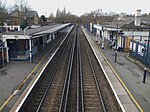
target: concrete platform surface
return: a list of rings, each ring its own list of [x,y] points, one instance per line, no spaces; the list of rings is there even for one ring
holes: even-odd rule
[[[61,36],[56,38],[56,39],[52,41],[48,44],[46,46],[44,50],[43,49],[39,51],[36,55],[33,56],[33,63],[31,63],[28,61],[12,61],[7,64],[8,65],[1,69],[0,70],[0,112],[6,112],[10,111],[10,110],[16,102],[28,85],[32,80],[36,74],[40,71],[43,66],[44,65],[45,65],[51,56],[51,53],[49,52],[49,48],[58,41],[59,38],[62,38],[62,40],[65,36],[65,34],[63,38],[62,34]],[[66,29],[66,34],[70,34],[69,33],[73,27],[68,27],[70,28]],[[52,53],[55,51],[54,49]]]
[[[122,85],[121,84],[115,75],[114,72],[108,64],[107,62],[108,62],[105,58],[104,56],[103,58],[103,53],[102,55],[100,50],[99,52],[99,49],[95,43],[89,35],[86,35],[88,34],[84,31],[87,38],[94,52],[99,63],[102,68],[102,70],[103,70],[106,77],[111,87],[118,102],[123,112],[136,112],[138,111],[136,107],[132,102],[129,97],[129,96]],[[130,108],[127,106],[130,105]]]
[[[127,53],[119,52],[118,51],[117,62],[114,62],[114,53],[115,53],[113,49],[109,49],[111,48],[105,44],[104,49],[101,49],[101,45],[97,45],[99,44],[95,41],[96,39],[96,38],[93,34],[89,33],[86,29],[82,28],[85,30],[87,36],[92,40],[93,40],[94,44],[96,44],[99,50],[99,52],[102,52],[99,55],[103,54],[105,58],[108,62],[114,71],[114,73],[116,73],[120,79],[120,81],[124,87],[126,92],[131,94],[127,94],[131,97],[129,97],[133,103],[137,108],[139,111],[150,112],[150,75],[148,72],[147,75],[146,83],[143,83],[142,81],[143,79],[144,69],[138,66],[140,65],[135,64],[126,58]],[[130,104],[128,105],[126,102],[127,98],[128,97],[124,96],[124,92],[122,90],[121,92],[119,88],[115,90],[117,91],[123,96],[119,96],[122,101],[124,100],[123,104],[124,103],[126,103],[125,107],[126,107],[130,110],[126,110],[127,112],[129,111],[133,112],[133,111]],[[101,64],[102,62],[104,65],[107,63],[103,63],[103,60],[104,61],[102,57],[100,57],[99,60],[102,61]],[[110,74],[110,78],[112,82],[115,81],[113,78],[112,79]],[[119,84],[117,83],[113,86],[119,87]],[[108,69],[106,68],[105,68],[106,70]],[[105,71],[108,72],[110,71]]]

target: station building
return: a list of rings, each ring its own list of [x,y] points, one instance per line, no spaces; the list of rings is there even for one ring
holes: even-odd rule
[[[148,39],[149,33],[149,28],[148,28],[150,24],[150,17],[141,17],[141,11],[142,10],[138,9],[135,15],[135,17],[125,17],[121,16],[110,23],[104,23],[103,25],[97,24],[90,24],[89,29],[90,27],[90,31],[99,37],[100,40],[103,36],[106,44],[107,43],[111,46],[116,46],[117,43],[117,47],[120,51],[129,52],[130,48],[130,41],[132,40],[137,41],[141,43],[145,43]]]
[[[144,64],[147,64],[150,68],[150,46],[148,46],[150,41],[150,16],[144,17],[141,16],[141,11],[139,8],[136,12],[135,17],[125,17],[121,16],[110,23],[106,23],[102,25],[98,24],[94,24],[90,23],[90,24],[86,26],[89,30],[89,31],[95,35],[96,35],[96,39],[100,45],[101,43],[103,49],[104,43],[109,45],[109,46],[115,50],[126,52],[128,52],[130,57],[132,57],[137,60]]]
[[[33,29],[25,29],[21,31],[11,32],[7,32],[3,34],[1,40],[3,45],[6,50],[5,57],[7,62],[9,62],[11,60],[29,60],[31,63],[33,59],[33,55],[35,55],[41,49],[43,49],[44,51],[45,46],[51,41],[57,37],[58,33],[60,33],[72,24],[70,23],[66,23],[68,24],[57,24],[49,26],[45,26]]]

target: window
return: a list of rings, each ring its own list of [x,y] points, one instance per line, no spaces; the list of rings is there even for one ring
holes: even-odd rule
[[[133,51],[136,52],[136,43],[133,43]]]

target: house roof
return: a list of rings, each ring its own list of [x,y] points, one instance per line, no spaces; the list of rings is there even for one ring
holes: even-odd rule
[[[141,17],[141,21],[144,23],[150,24],[150,17]]]
[[[118,28],[120,28],[126,24],[132,22],[134,19],[134,17],[124,17],[126,18],[122,18],[116,19],[112,22],[108,24],[108,23],[103,25],[106,27],[117,28],[117,24],[118,24]]]
[[[142,25],[149,25],[150,23],[150,17],[141,17],[141,26],[139,27],[134,25],[134,21],[135,17],[123,17],[125,18],[120,18],[116,19],[112,22],[110,23],[104,24],[105,27],[116,28],[117,28],[117,24],[118,24],[118,28],[142,28]]]
[[[22,12],[24,15],[24,16],[32,18],[30,17],[39,17],[37,11],[26,11],[26,13],[24,12]],[[19,10],[15,10],[11,12],[10,15],[13,16],[20,16],[21,13]]]
[[[20,15],[20,11],[19,10],[15,10],[11,12],[10,15],[13,16],[19,16]]]
[[[28,11],[27,13],[27,17],[31,17],[29,18],[34,17],[38,17],[39,18],[37,11]]]

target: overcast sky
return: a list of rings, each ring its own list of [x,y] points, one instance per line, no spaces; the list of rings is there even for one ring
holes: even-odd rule
[[[149,13],[150,11],[150,4],[149,6],[150,1],[148,0],[27,0],[28,5],[29,5],[35,10],[38,12],[39,16],[43,14],[47,16],[49,16],[51,12],[52,13],[55,15],[58,8],[61,10],[65,7],[67,11],[69,11],[78,16],[82,15],[87,12],[90,12],[97,9],[102,9],[104,13],[105,12],[114,12],[118,13],[125,12],[129,14],[134,14],[137,9],[141,9],[142,11],[142,13]],[[7,0],[7,3],[12,4],[17,0]]]

